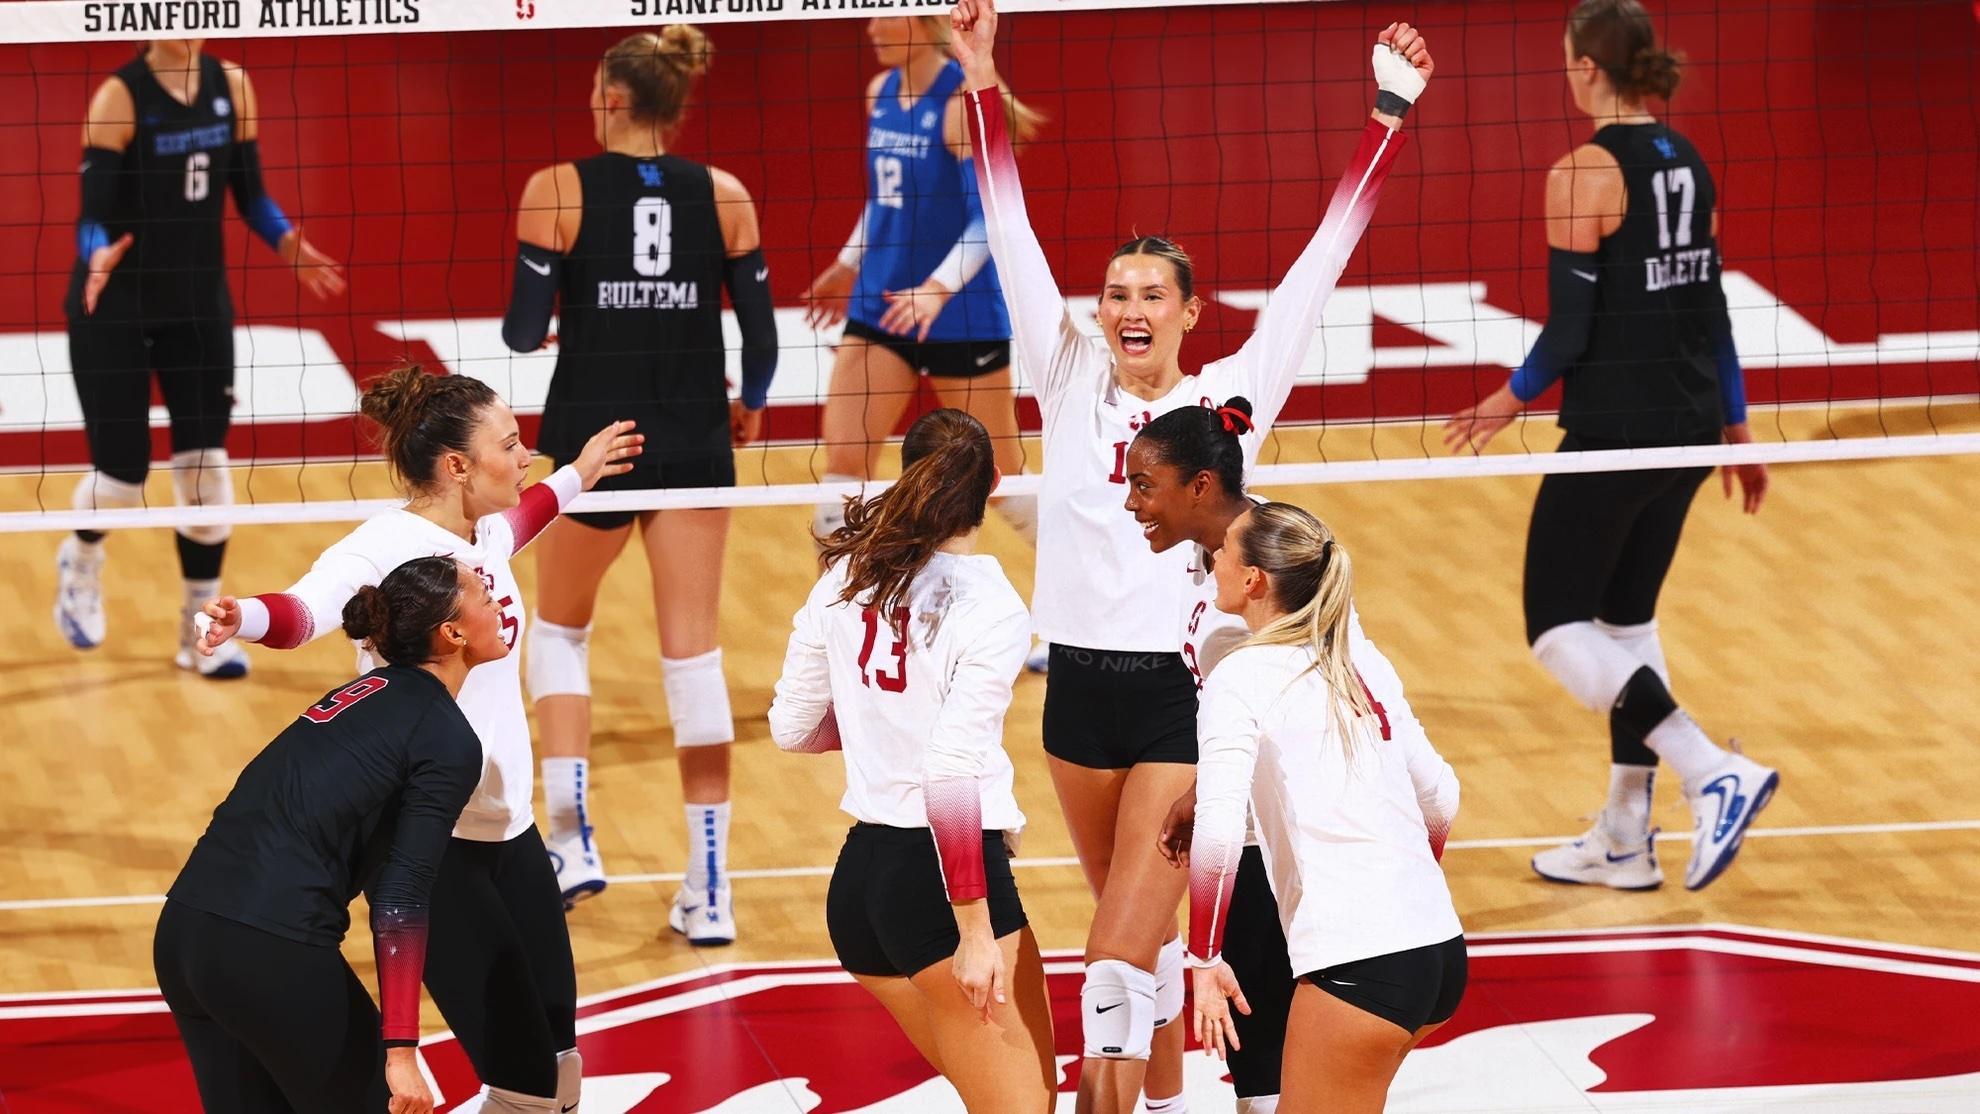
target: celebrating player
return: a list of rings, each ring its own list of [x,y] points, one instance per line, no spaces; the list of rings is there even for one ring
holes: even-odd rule
[[[519,208],[517,276],[503,335],[514,351],[534,351],[544,343],[554,309],[558,322],[558,356],[544,411],[539,447],[556,461],[573,460],[600,424],[629,415],[649,438],[647,453],[603,490],[734,486],[734,449],[756,439],[777,359],[776,331],[755,206],[741,182],[727,172],[667,153],[667,143],[713,50],[698,28],[680,24],[630,36],[607,51],[595,72],[590,104],[601,154],[537,171],[524,189]],[[727,945],[736,935],[726,864],[733,720],[718,640],[718,606],[730,510],[710,508],[571,514],[551,526],[538,546],[538,625],[528,653],[528,686],[542,724],[550,852],[567,905],[605,888],[588,799],[591,710],[588,646],[598,588],[636,526],[647,558],[659,634],[662,677],[686,803],[687,869],[669,924],[696,945]],[[742,331],[741,401],[728,400],[721,307],[725,285]]]
[[[845,523],[822,542],[824,572],[798,614],[769,718],[773,737],[784,750],[843,749],[848,783],[841,807],[856,819],[835,868],[827,900],[827,924],[841,964],[885,1006],[927,1061],[955,1085],[970,1111],[1049,1111],[1056,1082],[1050,1012],[1040,955],[1012,877],[1007,846],[1025,823],[1013,794],[1013,766],[1001,743],[1004,718],[1029,644],[1029,615],[994,557],[973,553],[997,476],[991,439],[981,423],[958,409],[937,409],[916,420],[902,445],[902,477],[878,496],[846,502]]]
[[[234,501],[226,444],[234,387],[233,313],[223,254],[223,196],[231,190],[239,213],[312,295],[326,299],[345,289],[338,266],[309,243],[264,188],[258,144],[259,116],[254,86],[241,66],[203,54],[204,39],[155,39],[95,90],[84,121],[78,254],[65,301],[70,357],[93,467],[73,493],[76,509],[140,507],[151,455],[150,412],[154,375],[169,416],[173,490],[180,505],[227,505]],[[177,666],[217,680],[245,676],[249,660],[236,645],[209,657],[191,651],[191,616],[217,593],[230,525],[180,526],[176,546],[185,591]],[[78,649],[94,649],[107,637],[100,575],[105,561],[103,532],[83,529],[62,541],[54,619],[65,640]]]
[[[203,1105],[212,1114],[288,1111],[427,1113],[434,1105],[415,1060],[419,1031],[419,983],[427,954],[429,897],[452,829],[481,774],[481,743],[456,702],[472,667],[507,656],[502,610],[477,572],[449,557],[413,558],[354,594],[343,607],[343,630],[384,663],[307,708],[245,768],[170,889],[155,933],[154,962],[159,984],[189,1052]],[[367,891],[383,1015],[338,950],[349,923],[348,904],[361,887]]]
[[[1248,1010],[1241,983],[1220,956],[1249,813],[1278,904],[1296,986],[1285,1025],[1281,1102],[1269,1109],[1340,1114],[1382,1111],[1390,1082],[1406,1053],[1453,1015],[1467,982],[1466,944],[1437,860],[1458,802],[1458,782],[1408,711],[1390,670],[1362,672],[1351,639],[1352,564],[1347,552],[1322,522],[1295,506],[1272,502],[1249,510],[1233,523],[1215,557],[1216,607],[1241,617],[1252,634],[1204,682],[1196,816],[1189,852],[1190,930],[1197,1038],[1217,1054],[1240,1041],[1228,1010]]]
[[[947,16],[894,16],[869,19],[865,30],[884,69],[865,89],[867,200],[847,244],[806,291],[808,324],[821,328],[845,320],[822,417],[828,481],[866,479],[916,391],[918,376],[927,375],[942,401],[971,413],[989,429],[1002,472],[1017,475],[1023,463],[1010,362],[1010,325],[995,265],[990,256],[963,114],[962,69],[950,54]],[[1036,541],[1036,498],[998,499],[997,508],[1028,541]],[[814,536],[828,537],[844,520],[837,500],[817,508]],[[1007,95],[1007,109],[1021,141],[1036,130],[1037,116]]]
[[[1691,142],[1649,114],[1646,97],[1669,98],[1679,81],[1679,61],[1657,44],[1651,19],[1636,0],[1585,0],[1570,14],[1564,45],[1568,81],[1576,106],[1598,125],[1592,139],[1555,162],[1547,179],[1550,308],[1547,323],[1525,361],[1503,388],[1448,420],[1445,443],[1476,452],[1556,379],[1562,380],[1560,451],[1750,442],[1744,386],[1721,281],[1716,185]],[[1532,869],[1549,880],[1647,891],[1663,882],[1650,823],[1655,769],[1660,757],[1676,771],[1697,826],[1684,885],[1701,889],[1731,865],[1750,825],[1780,784],[1778,772],[1717,745],[1673,699],[1655,609],[1691,504],[1710,468],[1547,475],[1539,486],[1528,535],[1524,579],[1525,634],[1536,660],[1582,704],[1609,717],[1612,763],[1608,798],[1594,827],[1580,839],[1533,856]],[[1725,468],[1722,482],[1728,498],[1737,477],[1746,513],[1757,513],[1769,485],[1764,464]]]
[[[425,983],[484,1084],[488,1110],[534,1109],[552,1095],[568,1107],[578,1101],[581,1070],[575,1040],[575,974],[563,906],[532,810],[532,755],[516,657],[512,654],[469,674],[459,700],[486,753],[481,780],[456,825],[435,881],[431,932],[434,952]],[[333,628],[333,619],[354,595],[405,560],[438,553],[462,561],[480,574],[502,611],[501,626],[511,651],[522,641],[527,615],[510,563],[582,490],[629,469],[644,437],[617,421],[595,434],[574,459],[539,483],[524,487],[531,457],[508,407],[480,379],[429,375],[412,365],[374,381],[362,398],[363,413],[381,427],[384,453],[411,497],[405,507],[373,517],[323,553],[307,574],[287,591],[240,600],[223,596],[205,609],[213,623],[197,646],[206,653],[236,636],[281,650],[300,646]]]
[[[1016,349],[1040,393],[1045,456],[1034,608],[1038,635],[1052,646],[1043,731],[1055,788],[1098,907],[1087,942],[1082,1012],[1087,1060],[1081,1071],[1080,1109],[1127,1112],[1145,1085],[1156,1112],[1179,1109],[1181,1032],[1166,1033],[1154,1077],[1143,1083],[1157,1026],[1182,1012],[1182,948],[1174,923],[1183,881],[1164,861],[1153,838],[1166,812],[1193,779],[1195,684],[1176,649],[1173,619],[1184,585],[1181,555],[1154,554],[1120,507],[1127,452],[1136,430],[1171,410],[1240,394],[1256,402],[1256,427],[1244,442],[1247,462],[1281,409],[1315,336],[1323,306],[1364,228],[1404,138],[1396,129],[1433,70],[1427,46],[1415,30],[1399,23],[1382,31],[1372,57],[1381,93],[1319,229],[1261,315],[1256,331],[1238,352],[1184,376],[1180,344],[1200,313],[1188,254],[1160,237],[1138,237],[1121,246],[1107,267],[1099,309],[1104,345],[1078,333],[1027,218],[991,56],[997,16],[988,0],[961,0],[953,12],[953,48],[967,76],[966,110],[992,251],[1004,281]]]

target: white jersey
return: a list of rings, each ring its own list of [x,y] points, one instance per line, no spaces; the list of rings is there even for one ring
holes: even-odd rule
[[[1443,942],[1462,932],[1436,854],[1459,802],[1456,775],[1433,748],[1388,671],[1371,662],[1356,662],[1376,709],[1373,723],[1364,720],[1350,756],[1334,725],[1332,692],[1306,646],[1247,646],[1231,652],[1206,682],[1199,718],[1197,813],[1191,852],[1191,951],[1204,958],[1218,954],[1249,805],[1287,939],[1294,977],[1350,961]]]
[[[284,593],[244,600],[241,638],[287,649],[340,629],[343,605],[364,585],[376,585],[403,562],[424,556],[450,556],[476,569],[502,611],[502,629],[510,651],[502,658],[471,669],[458,695],[458,705],[481,741],[484,756],[481,780],[453,830],[456,838],[498,843],[520,835],[533,824],[533,757],[520,677],[521,644],[528,617],[512,568],[510,559],[583,489],[576,469],[566,466],[527,491],[517,508],[478,520],[472,542],[404,509],[387,511],[362,523],[321,555],[306,575]],[[358,669],[365,672],[380,664],[359,648]]]
[[[1171,617],[1182,590],[1183,552],[1152,553],[1138,526],[1124,509],[1127,450],[1139,429],[1158,416],[1184,406],[1216,407],[1235,394],[1252,402],[1255,430],[1241,438],[1248,467],[1283,407],[1316,334],[1325,304],[1368,221],[1404,136],[1370,120],[1317,231],[1261,313],[1254,333],[1237,352],[1186,376],[1159,400],[1138,399],[1117,384],[1108,346],[1077,331],[1028,218],[1005,124],[1002,97],[970,92],[965,104],[990,243],[1011,314],[1013,353],[1038,394],[1044,429],[1044,459],[1033,606],[1039,637],[1050,642],[1099,649],[1146,652],[1175,652]]]
[[[841,808],[859,821],[901,828],[935,828],[939,846],[946,846],[945,826],[953,819],[963,828],[955,837],[979,849],[983,830],[1018,831],[1025,822],[1013,792],[1013,767],[1001,741],[1014,681],[1030,648],[1030,616],[994,557],[936,553],[914,580],[905,605],[896,615],[901,633],[875,610],[837,601],[846,583],[844,560],[826,570],[795,617],[784,666],[769,714],[770,734],[783,749],[810,749],[805,742],[823,724],[836,727],[848,778]],[[954,796],[944,796],[943,787],[973,787],[974,819],[946,815]]]

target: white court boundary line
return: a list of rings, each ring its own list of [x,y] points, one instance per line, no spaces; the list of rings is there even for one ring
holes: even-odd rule
[[[1972,831],[1980,831],[1980,819],[1749,829],[1746,839],[1809,838]],[[0,900],[0,912],[24,912],[68,909],[158,905],[164,901],[163,893],[89,897]],[[1446,852],[1553,846],[1577,838],[1571,835],[1540,837],[1517,837],[1449,841]],[[830,865],[731,870],[731,879],[778,879],[829,876],[834,868]],[[619,885],[681,882],[685,876],[679,872],[607,875],[608,884]],[[1078,860],[1072,856],[1018,858],[1012,861],[1013,869],[1046,869],[1078,866]],[[1690,832],[1666,832],[1658,834],[1658,842],[1690,842]]]

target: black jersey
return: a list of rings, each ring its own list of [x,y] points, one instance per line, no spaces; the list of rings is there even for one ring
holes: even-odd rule
[[[160,323],[232,313],[225,280],[222,224],[229,169],[235,156],[237,113],[225,73],[217,58],[199,56],[199,85],[191,103],[182,103],[161,85],[142,55],[123,66],[113,76],[128,87],[135,110],[134,135],[124,153],[114,214],[106,226],[112,242],[128,232],[135,236],[132,247],[114,271],[99,303],[99,315]],[[67,311],[72,318],[82,318],[81,291],[87,261],[79,259],[72,275]]]
[[[614,419],[633,419],[648,441],[634,468],[657,466],[668,459],[728,451],[730,444],[721,301],[726,255],[708,168],[675,156],[638,158],[607,152],[576,163],[584,199],[580,231],[563,263],[558,324],[559,356],[546,401],[539,448],[560,461],[574,458],[588,438]]]
[[[336,947],[349,927],[348,903],[363,889],[375,908],[424,909],[450,832],[482,774],[481,742],[440,680],[421,668],[387,665],[335,690],[304,712],[248,764],[192,852],[167,896],[186,905],[303,943]]]
[[[1627,203],[1622,225],[1602,240],[1598,252],[1600,275],[1589,343],[1578,363],[1564,374],[1560,425],[1579,436],[1645,444],[1717,442],[1723,425],[1712,330],[1724,308],[1717,245],[1711,231],[1717,193],[1712,176],[1689,141],[1660,123],[1605,126],[1591,140],[1614,156],[1623,174]]]

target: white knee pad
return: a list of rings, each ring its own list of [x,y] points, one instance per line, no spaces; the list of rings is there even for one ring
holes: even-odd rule
[[[1643,661],[1598,629],[1594,622],[1583,621],[1563,624],[1547,630],[1533,643],[1532,651],[1538,662],[1578,700],[1592,711],[1604,714],[1609,712],[1631,676],[1646,665]]]
[[[1247,1097],[1241,1097],[1236,1100],[1236,1114],[1276,1114],[1279,1106],[1279,1095]]]
[[[92,470],[83,476],[72,495],[72,508],[79,510],[107,509],[140,507],[144,505],[143,484],[134,484],[119,480],[99,471]]]
[[[1185,1000],[1185,988],[1188,976],[1185,964],[1185,947],[1181,937],[1177,936],[1164,944],[1159,953],[1154,974],[1156,982],[1154,1012],[1155,1026],[1159,1028],[1168,1024],[1181,1015]]]
[[[1011,496],[994,500],[992,506],[1023,539],[1035,548],[1037,543],[1038,523],[1037,496]]]
[[[1593,623],[1597,629],[1651,668],[1669,689],[1670,681],[1667,663],[1658,633],[1660,627],[1654,618],[1642,624],[1616,625],[1597,620]]]
[[[812,527],[814,538],[821,542],[845,524],[843,497],[834,496],[815,506]],[[827,472],[820,481],[826,483],[861,482],[861,477],[851,475]]]
[[[718,649],[691,658],[681,659],[661,658],[663,681],[677,748],[727,744],[735,739],[734,723],[722,665],[722,652]]]
[[[568,695],[589,696],[591,692],[588,667],[588,644],[591,627],[569,627],[548,622],[538,618],[530,629],[525,661],[527,686],[531,699],[539,700],[549,696]]]
[[[557,1059],[558,1074],[557,1087],[558,1109],[563,1112],[572,1112],[578,1110],[581,1093],[582,1069],[582,1058],[577,1048],[572,1048],[559,1053]]]
[[[182,506],[226,506],[235,503],[228,454],[224,447],[176,452],[171,457],[173,486],[177,503]],[[216,545],[229,539],[233,527],[229,524],[179,527],[178,532],[189,540],[206,545]]]
[[[1086,1057],[1107,1059],[1144,1060],[1150,1055],[1155,1013],[1155,975],[1122,961],[1107,959],[1088,964],[1081,993],[1081,1017]]]
[[[485,1087],[481,1095],[478,1109],[484,1114],[534,1114],[558,1111],[559,1106],[557,1097],[539,1097],[493,1087]],[[469,1110],[474,1099],[462,1105],[459,1110]]]

